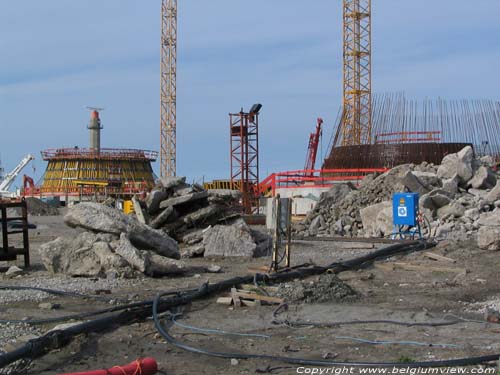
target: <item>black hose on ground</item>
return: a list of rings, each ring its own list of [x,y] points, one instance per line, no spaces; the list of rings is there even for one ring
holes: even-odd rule
[[[483,364],[496,361],[500,358],[500,354],[488,355],[484,356],[446,360],[405,363],[397,362],[358,362],[336,361],[310,359],[268,355],[262,354],[254,354],[235,352],[218,352],[190,346],[177,340],[170,335],[167,329],[162,326],[159,316],[158,308],[160,304],[162,295],[158,294],[154,301],[153,308],[153,317],[157,330],[167,342],[176,347],[192,353],[221,358],[233,359],[262,359],[298,365],[313,366],[334,366],[357,367],[387,367],[420,368],[438,367],[465,366]],[[195,296],[198,294],[202,295],[204,291],[200,290]]]
[[[173,307],[181,306],[216,293],[227,290],[236,285],[250,283],[254,281],[265,281],[270,283],[281,282],[321,274],[329,271],[337,273],[350,269],[355,269],[363,267],[369,262],[399,254],[427,249],[435,245],[431,243],[414,241],[407,243],[400,243],[380,249],[360,257],[343,262],[337,262],[325,267],[315,266],[304,268],[296,268],[270,275],[252,275],[227,279],[214,284],[205,284],[199,289],[195,291],[185,291],[161,301],[157,301],[155,310],[157,314]],[[31,340],[21,347],[8,353],[0,354],[0,369],[18,360],[25,358],[33,359],[44,355],[52,350],[61,348],[68,344],[74,337],[80,334],[109,330],[117,325],[123,325],[146,319],[152,315],[151,306],[151,301],[145,301],[136,304],[131,308],[119,313],[72,326],[66,329],[52,332],[36,339]]]

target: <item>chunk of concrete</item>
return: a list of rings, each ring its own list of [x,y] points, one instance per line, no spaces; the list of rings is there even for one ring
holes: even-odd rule
[[[198,225],[202,223],[209,224],[214,224],[219,217],[222,212],[222,207],[217,205],[209,205],[184,216],[183,218],[183,222],[190,226],[194,226]]]
[[[452,178],[447,179],[443,179],[442,189],[449,192],[454,195],[458,193],[458,190],[460,182],[460,177],[456,174],[451,177]]]
[[[151,250],[162,256],[168,257],[174,259],[180,259],[179,247],[177,242],[166,234],[159,230],[152,229],[146,226],[138,225],[131,229],[128,233],[129,240],[135,247],[141,250]]]
[[[255,257],[263,255],[258,253],[257,245],[255,242],[250,229],[244,221],[240,219],[235,223],[231,225],[217,225],[211,228],[204,235],[203,244],[205,248],[204,256],[207,257],[215,256],[234,257]]]
[[[335,184],[327,191],[322,193],[319,200],[318,205],[321,206],[327,204],[333,204],[339,202],[343,199],[352,191],[357,189],[350,183],[338,183],[340,184]]]
[[[322,215],[318,215],[312,220],[309,226],[309,231],[310,235],[316,235],[320,229],[321,228],[325,227],[326,223]]]
[[[422,183],[418,177],[410,171],[408,171],[403,175],[402,180],[402,182],[405,187],[411,192],[415,192],[420,194],[421,195],[428,193],[430,190],[426,187],[424,183]]]
[[[84,202],[76,205],[70,208],[64,219],[67,225],[74,227],[80,227],[95,232],[109,233],[119,235],[122,233],[127,233],[133,245],[140,249],[156,251],[158,254],[176,259],[180,258],[177,242],[161,231],[153,229],[146,225],[138,222],[138,221],[113,208],[100,204],[92,202]]]
[[[223,189],[210,189],[207,191],[209,197],[216,197],[221,198],[225,200],[237,200],[241,199],[242,195],[241,191],[237,190]]]
[[[392,230],[392,203],[389,201],[385,201],[380,203],[366,207],[360,210],[361,219],[365,233],[371,236],[378,236],[386,234],[391,233]],[[388,217],[391,218],[390,222],[388,222]],[[383,215],[379,216],[383,211]]]
[[[189,258],[200,257],[204,255],[205,249],[203,243],[198,243],[193,245],[182,248],[181,249],[181,258]]]
[[[451,217],[458,218],[463,216],[465,212],[465,207],[458,203],[454,202],[450,204],[442,207],[437,210],[437,216],[440,220],[446,217]]]
[[[208,193],[205,191],[201,191],[203,192],[194,193],[178,197],[171,198],[163,201],[160,205],[161,210],[171,206],[173,207],[183,205],[205,199],[208,197]]]
[[[468,186],[477,189],[488,189],[493,187],[496,185],[497,181],[495,174],[491,170],[490,168],[484,166],[480,166],[474,175],[472,179],[468,182]]]
[[[436,173],[420,171],[412,171],[413,175],[414,175],[418,178],[420,182],[430,190],[434,188],[441,188],[443,185],[443,181],[438,177]]]
[[[80,203],[70,207],[64,218],[64,222],[71,227],[80,227],[95,232],[112,233],[110,234],[120,235],[120,233],[128,231],[131,224],[131,218],[119,210],[94,202],[86,202],[84,203]]]
[[[500,227],[500,209],[495,209],[494,211],[481,214],[478,221],[478,224],[482,226],[495,227]]]
[[[101,266],[99,257],[95,253],[93,248],[97,240],[95,234],[88,232],[84,232],[73,238],[64,238],[60,237],[53,240],[40,246],[39,251],[42,262],[47,270],[52,273],[61,273],[73,276],[98,276],[101,272]]]
[[[159,181],[161,185],[164,189],[171,189],[176,187],[185,183],[186,179],[186,177],[161,177]]]
[[[147,195],[146,200],[146,206],[149,214],[152,215],[156,214],[159,211],[161,202],[168,198],[168,193],[162,190],[153,190]]]
[[[178,217],[175,210],[173,206],[168,206],[170,207],[165,208],[156,218],[151,221],[150,226],[155,229],[157,229],[161,227],[165,224],[169,222],[172,222]]]
[[[122,257],[124,259],[135,269],[143,273],[145,273],[149,265],[148,261],[137,248],[134,247],[125,233],[121,233],[120,240],[118,247],[115,249],[115,253]]]
[[[493,203],[499,200],[500,200],[500,181],[499,179],[496,183],[495,187],[485,196],[486,200]]]
[[[471,146],[467,146],[457,153],[446,155],[443,159],[438,169],[437,174],[440,178],[445,179],[452,178],[455,174],[459,176],[462,184],[464,185],[472,178],[474,174],[473,163],[474,155],[473,150]]]
[[[478,247],[485,250],[496,251],[500,251],[500,227],[496,226],[483,226],[479,228],[477,237],[477,241]]]
[[[22,275],[23,274],[23,270],[20,268],[16,266],[10,266],[6,272],[5,275],[9,277],[13,277],[15,276]]]
[[[203,236],[205,229],[201,230],[194,230],[190,232],[185,234],[182,238],[182,242],[187,245],[192,245],[200,242],[203,240]]]
[[[154,253],[153,252],[143,251],[142,255],[147,261],[148,265],[146,270],[146,274],[153,276],[174,275],[179,275],[184,273],[188,270],[184,262],[164,257]]]

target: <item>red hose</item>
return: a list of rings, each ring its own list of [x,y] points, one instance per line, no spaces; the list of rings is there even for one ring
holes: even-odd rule
[[[119,366],[115,366],[109,369],[73,373],[59,374],[62,375],[152,375],[156,374],[158,370],[158,366],[156,360],[152,358],[146,358],[144,359],[139,359],[135,361],[130,364],[123,367]]]

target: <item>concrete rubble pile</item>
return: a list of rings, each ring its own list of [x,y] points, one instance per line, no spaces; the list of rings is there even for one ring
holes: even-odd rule
[[[187,258],[199,256],[234,256],[255,257],[269,254],[271,243],[270,237],[263,233],[250,229],[240,216],[234,203],[240,200],[242,194],[238,191],[217,189],[205,191],[201,186],[196,184],[190,185],[185,182],[185,177],[168,177],[160,179],[160,183],[155,188],[146,198],[144,204],[145,222],[154,229],[160,229],[177,240],[181,245],[180,250],[182,258]]]
[[[135,203],[144,207],[138,215],[126,215],[122,212],[106,205],[92,202],[85,202],[72,206],[64,218],[66,225],[85,230],[74,237],[60,237],[41,246],[39,250],[43,263],[49,272],[74,276],[97,277],[134,277],[141,274],[152,276],[175,275],[190,272],[213,272],[211,268],[189,266],[179,259],[197,256],[237,256],[252,257],[265,255],[269,253],[271,241],[268,235],[250,229],[235,211],[230,203],[239,197],[238,192],[228,191],[206,191],[196,185],[192,186],[185,183],[185,178],[161,178],[161,185],[151,192],[144,201]]]
[[[339,184],[322,194],[318,203],[303,222],[296,225],[294,229],[298,236],[330,236],[375,237],[388,236],[393,232],[392,215],[392,193],[407,191],[420,193],[420,209],[431,222],[432,234],[438,238],[446,238],[460,240],[477,239],[480,248],[491,250],[500,250],[500,183],[493,159],[488,156],[480,158],[474,156],[473,148],[469,146],[457,153],[445,156],[439,166],[426,163],[415,165],[410,164],[398,166],[380,175],[371,175],[365,178],[358,188],[350,184]]]

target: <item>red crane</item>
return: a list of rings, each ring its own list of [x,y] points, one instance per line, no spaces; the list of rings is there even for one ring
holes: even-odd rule
[[[323,123],[323,118],[317,118],[317,124],[315,133],[311,133],[308,146],[308,150],[306,158],[306,162],[304,168],[304,176],[313,176],[314,174],[313,170],[314,170],[317,154],[321,133],[321,127]]]

